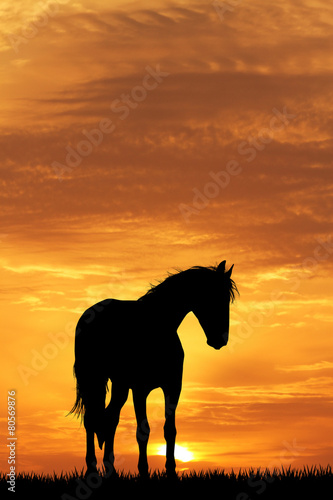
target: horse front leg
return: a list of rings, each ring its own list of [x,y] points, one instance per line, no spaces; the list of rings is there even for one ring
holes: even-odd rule
[[[147,394],[143,391],[137,390],[133,390],[133,400],[135,412],[137,423],[137,429],[136,436],[138,444],[139,450],[139,456],[138,467],[139,473],[141,477],[148,477],[148,471],[147,446],[150,432],[150,428],[147,420],[146,403]]]
[[[175,420],[176,409],[178,404],[180,393],[180,389],[175,389],[171,390],[167,388],[164,390],[165,400],[165,416],[164,435],[166,442],[166,462],[165,466],[168,477],[176,477],[176,464],[174,456],[176,436],[177,434]]]

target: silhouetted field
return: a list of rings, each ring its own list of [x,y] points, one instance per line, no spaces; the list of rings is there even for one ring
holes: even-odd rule
[[[332,497],[333,475],[331,465],[324,468],[320,466],[300,469],[284,468],[272,471],[257,469],[241,470],[237,472],[226,472],[222,470],[180,473],[176,479],[168,479],[164,473],[156,472],[151,473],[148,479],[140,479],[137,475],[122,473],[115,479],[110,479],[95,475],[85,478],[82,472],[62,473],[58,475],[40,475],[33,473],[18,474],[16,478],[15,494],[8,492],[8,498],[12,498],[51,499],[73,500],[126,498],[134,498],[140,495],[140,499],[153,498],[166,498],[172,500],[176,498],[188,498],[189,496],[202,495],[206,498],[210,498],[227,500],[231,499],[237,500],[288,499],[296,500],[303,498],[319,499]],[[0,492],[7,491],[6,474],[0,473]]]

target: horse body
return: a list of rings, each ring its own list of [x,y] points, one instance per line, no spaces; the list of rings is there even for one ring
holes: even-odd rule
[[[211,274],[223,265],[223,280],[219,280],[219,305],[218,312],[221,313],[221,296],[229,299],[224,301],[224,320],[217,338],[215,314],[207,315],[207,308],[216,308],[215,298],[204,290],[200,293],[192,286],[193,274],[188,273],[187,279],[171,279],[187,274],[190,270],[171,276],[136,301],[124,301],[113,299],[107,299],[98,303],[86,310],[78,321],[75,342],[75,359],[74,370],[77,380],[77,400],[71,412],[83,415],[87,441],[87,451],[86,455],[87,471],[96,471],[96,458],[94,444],[94,436],[96,433],[100,449],[105,444],[103,463],[106,469],[113,471],[114,461],[113,441],[121,409],[127,399],[130,388],[133,393],[133,399],[137,423],[137,439],[139,447],[139,460],[138,467],[141,475],[148,475],[147,446],[149,431],[146,410],[146,398],[152,390],[159,387],[163,390],[165,398],[165,418],[164,433],[167,445],[166,458],[166,471],[171,475],[175,473],[174,449],[176,435],[175,414],[181,390],[184,354],[177,332],[178,327],[188,312],[193,311],[205,331],[209,344],[217,349],[226,344],[229,326],[229,307],[231,287],[233,283],[228,274],[224,272],[225,260],[219,267],[210,269]],[[112,382],[110,404],[105,409],[105,400],[108,380]],[[227,295],[221,284],[225,281],[229,286]],[[210,299],[206,304],[202,292]]]
[[[162,317],[162,311],[158,309],[151,310],[146,303],[138,301],[124,301],[112,299],[108,299],[96,304],[83,313],[77,325],[75,347],[76,368],[84,361],[85,365],[83,370],[85,377],[89,369],[103,379],[109,379],[113,382],[119,380],[132,389],[139,384],[152,389],[159,387],[164,378],[169,376],[168,366],[173,358],[178,358],[182,356],[183,352],[180,340],[177,333],[177,326],[172,329],[167,317]]]

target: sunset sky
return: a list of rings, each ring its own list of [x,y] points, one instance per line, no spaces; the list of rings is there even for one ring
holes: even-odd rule
[[[231,308],[229,345],[218,352],[209,347],[197,319],[190,313],[178,329],[185,353],[184,382],[177,414],[177,442],[191,461],[178,461],[178,469],[299,466],[333,463],[332,412],[333,355],[332,350],[332,269],[333,265],[332,202],[332,38],[333,10],[326,1],[288,0],[272,3],[262,0],[190,1],[169,2],[101,0],[3,1],[0,7],[1,102],[1,216],[0,241],[2,341],[1,358],[1,434],[7,437],[7,390],[16,390],[18,470],[42,472],[67,470],[84,467],[85,431],[76,419],[66,416],[75,400],[75,385],[72,373],[75,323],[86,308],[103,298],[135,299],[176,269],[214,265],[225,259],[241,294]],[[134,413],[131,394],[122,412],[115,442],[118,468],[135,472],[138,455]],[[163,396],[159,389],[148,398],[148,414],[151,430],[148,452],[150,468],[163,468]],[[7,452],[5,445],[0,448],[0,470],[7,471]]]

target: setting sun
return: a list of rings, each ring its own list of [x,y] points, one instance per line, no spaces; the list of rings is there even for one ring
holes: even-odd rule
[[[181,461],[182,462],[188,462],[194,460],[194,454],[185,447],[176,444],[175,447],[175,457],[176,459]],[[166,454],[166,445],[165,444],[158,446],[158,449],[157,454],[163,456],[167,455]]]

